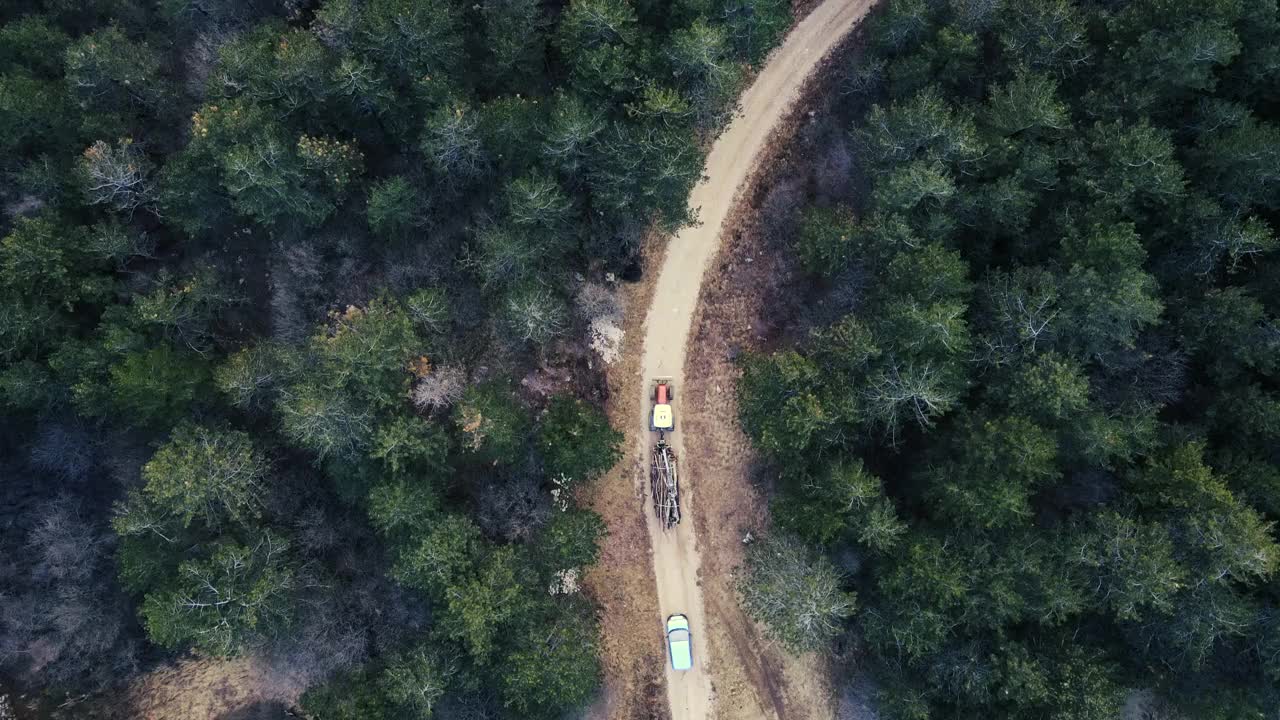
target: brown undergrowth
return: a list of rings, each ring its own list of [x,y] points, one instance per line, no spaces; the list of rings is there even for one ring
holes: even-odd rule
[[[663,675],[665,659],[656,609],[658,605],[642,495],[636,491],[635,476],[645,470],[637,465],[639,458],[628,452],[617,466],[580,494],[579,501],[602,516],[609,530],[602,542],[599,561],[585,576],[585,591],[600,605],[602,638],[601,661],[605,677],[601,697],[586,715],[594,720],[665,720],[668,716]],[[608,399],[606,407],[612,426],[625,430],[624,450],[636,447],[636,393],[644,332],[645,310],[649,305],[664,249],[663,238],[648,237],[642,254],[643,280],[621,287],[621,298],[624,308],[623,342],[618,361],[607,369]]]
[[[703,284],[686,358],[685,432],[686,465],[697,469],[698,495],[697,531],[702,555],[702,586],[708,612],[717,697],[717,717],[723,720],[743,720],[747,718],[828,719],[836,715],[830,658],[814,655],[795,657],[767,638],[763,628],[742,613],[735,588],[746,542],[769,528],[767,503],[773,481],[738,424],[735,391],[739,372],[735,360],[741,352],[767,350],[793,331],[806,292],[804,279],[798,273],[774,213],[792,211],[796,203],[778,202],[778,193],[792,193],[802,200],[826,165],[822,129],[830,120],[842,58],[847,58],[861,35],[855,31],[806,85],[792,115],[772,137],[768,153],[724,228],[724,240]]]

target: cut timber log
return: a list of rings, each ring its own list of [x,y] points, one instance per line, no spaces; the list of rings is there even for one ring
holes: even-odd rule
[[[677,462],[674,452],[661,434],[653,449],[651,468],[651,493],[655,514],[664,529],[669,529],[680,522],[679,492]]]

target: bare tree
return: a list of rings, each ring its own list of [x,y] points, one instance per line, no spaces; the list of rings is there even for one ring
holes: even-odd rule
[[[837,699],[836,720],[880,720],[876,702],[877,688],[871,676],[866,671],[858,671],[844,681],[840,687]]]
[[[849,145],[839,136],[834,133],[826,139],[827,148],[813,170],[813,177],[819,197],[831,202],[847,201],[850,197],[853,184],[853,158]]]
[[[911,420],[923,427],[931,427],[934,418],[947,412],[956,402],[958,395],[956,390],[941,371],[931,363],[926,362],[921,365],[893,363],[884,371],[872,377],[864,394],[869,412],[873,420],[883,428],[890,441],[896,444],[903,426]]]
[[[543,345],[564,333],[568,327],[564,302],[550,291],[542,288],[533,288],[515,294],[508,298],[504,308],[505,326],[517,340],[538,345]]]
[[[182,55],[185,85],[188,91],[194,96],[202,95],[206,90],[209,77],[217,64],[220,49],[234,38],[234,33],[217,29],[199,33],[191,43],[187,44]],[[204,14],[203,11],[194,11],[193,14]],[[202,3],[192,2],[193,7]]]
[[[797,177],[787,177],[774,184],[769,190],[761,206],[760,215],[764,229],[769,239],[773,240],[785,238],[789,238],[799,221],[799,211],[805,204],[805,192],[802,180]]]
[[[422,410],[441,409],[449,407],[461,398],[466,388],[466,373],[462,368],[446,365],[434,368],[426,375],[417,380],[413,388],[412,397],[415,406]]]
[[[66,482],[79,482],[87,478],[95,463],[97,454],[91,434],[75,420],[55,420],[41,423],[29,452],[29,461],[32,468],[53,476]]]
[[[352,609],[347,586],[334,579],[305,572],[298,579],[298,585],[307,589],[299,594],[298,616],[287,633],[281,633],[267,650],[268,667],[273,677],[272,686],[306,688],[323,681],[336,673],[351,669],[368,659],[370,643],[368,616]]]
[[[813,555],[800,540],[788,535],[774,534],[749,546],[747,560],[748,572],[739,585],[745,606],[753,616],[766,623],[771,634],[793,650],[805,651],[820,649],[832,641],[841,630],[844,622],[854,611],[856,597],[842,589],[842,577],[833,565],[823,557]]]
[[[322,317],[320,309],[326,300],[324,289],[324,276],[325,260],[321,251],[314,242],[281,242],[273,248],[270,275],[272,336],[281,341],[293,343],[303,341]]]
[[[479,118],[477,113],[469,107],[460,104],[441,108],[429,118],[420,148],[444,178],[454,183],[472,178],[480,174],[485,166],[484,148],[479,136]]]
[[[444,290],[437,288],[424,288],[410,295],[406,300],[406,310],[417,326],[429,332],[442,332],[446,329],[450,314],[448,300]]]
[[[989,325],[978,337],[978,360],[997,366],[1010,362],[1021,353],[1032,353],[1054,342],[1058,332],[1060,308],[1059,292],[1055,278],[1045,270],[1020,268],[1008,273],[996,271],[989,273],[981,291],[981,301],[986,311],[979,316],[991,318]]]
[[[338,525],[332,520],[321,505],[309,504],[294,516],[293,524],[296,529],[293,539],[300,551],[308,555],[319,555],[334,549],[343,541]]]
[[[131,216],[137,209],[153,206],[156,196],[154,184],[151,178],[152,164],[130,138],[124,138],[111,145],[103,141],[97,141],[83,152],[79,166],[82,187],[90,203],[107,205],[118,211]]]
[[[1090,379],[1090,393],[1108,407],[1119,408],[1126,406],[1159,407],[1175,403],[1181,399],[1189,381],[1189,358],[1173,338],[1158,332],[1148,332],[1139,337],[1136,348],[1119,350],[1108,355],[1105,366],[1098,368]]]
[[[884,86],[887,62],[882,58],[870,58],[860,53],[854,56],[853,61],[849,63],[844,74],[841,79],[840,88],[842,94],[859,98],[873,97]]]
[[[551,495],[541,487],[541,482],[534,476],[527,473],[519,473],[513,477],[490,480],[481,487],[476,500],[477,508],[476,521],[488,535],[510,541],[527,541],[550,519]]]
[[[128,259],[134,257],[154,258],[156,243],[155,238],[145,233],[139,233],[118,222],[97,224],[87,239],[86,249],[94,256],[114,262],[119,270],[123,270]]]
[[[950,7],[956,18],[957,24],[966,31],[972,32],[985,30],[989,28],[998,16],[1004,5],[1003,0],[950,0]]]
[[[1238,210],[1233,213],[1211,216],[1192,232],[1193,242],[1187,253],[1189,269],[1201,275],[1209,275],[1223,268],[1231,275],[1246,268],[1264,254],[1274,250],[1277,246],[1276,235],[1265,222],[1255,217],[1241,218]]]
[[[587,334],[589,346],[595,351],[606,364],[612,364],[620,355],[624,336],[622,303],[616,292],[608,286],[592,282],[586,282],[581,285],[573,299],[573,309],[575,314],[587,322],[588,327]]]
[[[593,282],[584,282],[574,297],[574,308],[578,315],[585,320],[590,321],[598,317],[605,316],[621,320],[622,307],[621,302],[616,292],[604,285]]]
[[[36,508],[31,514],[34,521],[23,548],[24,567],[9,566],[0,595],[0,667],[27,681],[43,685],[95,690],[134,670],[137,662],[137,643],[127,630],[128,607],[114,585],[114,565],[109,558],[108,536],[81,516],[79,503],[71,497],[61,497]]]
[[[455,720],[497,720],[504,716],[497,698],[487,695],[472,693],[454,693],[446,694],[439,704],[437,711],[439,717]]]
[[[1125,720],[1188,720],[1167,700],[1162,698],[1152,691],[1143,689],[1130,692],[1125,702]]]
[[[79,504],[67,496],[48,504],[39,516],[29,535],[28,546],[36,563],[33,575],[38,579],[58,582],[63,581],[78,582],[91,578],[101,554],[101,537],[79,517]]]

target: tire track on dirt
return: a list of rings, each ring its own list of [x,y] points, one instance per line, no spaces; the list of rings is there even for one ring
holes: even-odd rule
[[[744,621],[741,625],[742,630],[727,633],[734,645],[738,657],[745,666],[745,671],[755,685],[758,692],[763,691],[762,696],[767,698],[778,720],[786,720],[786,705],[784,693],[780,687],[774,672],[767,668],[755,648],[760,645],[760,639],[752,626]],[[730,617],[741,612],[736,608],[725,608],[713,599],[710,603],[710,610],[718,617]]]

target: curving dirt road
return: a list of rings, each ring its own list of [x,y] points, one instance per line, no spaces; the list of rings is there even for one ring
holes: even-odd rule
[[[643,429],[636,452],[647,461],[651,437],[648,431],[649,379],[666,375],[674,378],[676,429],[671,440],[679,458],[683,456],[683,442],[679,431],[686,344],[704,273],[719,246],[721,228],[767,145],[767,141],[796,100],[805,81],[823,59],[868,11],[873,0],[825,0],[792,30],[785,41],[771,56],[740,101],[740,113],[715,142],[707,159],[703,180],[692,191],[689,203],[698,212],[699,225],[686,228],[669,241],[646,318],[640,382],[640,425]],[[675,612],[688,615],[694,640],[695,668],[680,674],[667,668],[667,690],[672,720],[708,720],[714,700],[709,670],[708,643],[699,641],[707,625],[699,582],[700,559],[694,529],[698,467],[681,467],[683,521],[675,528],[665,532],[647,506],[646,515],[656,579],[660,616],[654,631],[661,632],[661,621]],[[644,488],[647,502],[647,472],[636,481]]]

